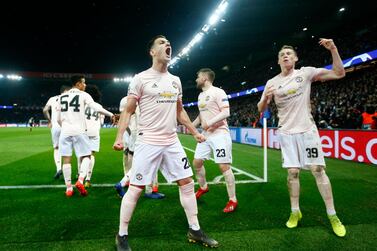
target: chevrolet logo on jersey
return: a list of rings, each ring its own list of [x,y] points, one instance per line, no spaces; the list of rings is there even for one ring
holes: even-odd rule
[[[167,98],[169,99],[176,96],[176,94],[168,91],[163,91],[165,92],[159,93],[160,97]]]
[[[287,91],[288,96],[290,94],[295,94],[297,91],[297,89],[291,89]]]
[[[205,103],[202,103],[198,104],[198,107],[201,108],[205,108],[206,106],[206,104]]]

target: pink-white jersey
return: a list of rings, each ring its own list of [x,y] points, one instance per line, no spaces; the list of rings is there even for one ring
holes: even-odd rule
[[[139,108],[137,105],[137,107],[134,114],[130,116],[129,126],[128,126],[131,131],[136,131],[137,129],[137,122],[139,115]],[[120,103],[119,111],[121,112],[126,108],[127,102],[127,98],[128,96],[124,97],[123,97]]]
[[[298,70],[294,70],[292,74],[285,76],[278,75],[268,81],[265,87],[265,90],[262,95],[263,98],[268,87],[270,86],[274,86],[275,90],[273,97],[278,110],[279,125],[278,126],[280,131],[287,134],[293,134],[306,132],[310,130],[315,123],[311,113],[310,95],[311,87],[314,77],[320,73],[321,69],[312,67],[303,67]]]
[[[177,101],[182,99],[182,89],[179,77],[173,75],[168,72],[162,73],[151,68],[136,75],[131,83],[129,93],[129,98],[137,98],[140,114],[138,125],[138,132],[137,141],[153,145],[171,145],[178,141],[178,138],[176,133],[177,127]]]
[[[58,104],[58,110],[60,110],[60,119],[62,127],[61,132],[62,135],[73,136],[87,133],[86,130],[85,108],[90,105],[95,103],[92,98],[88,93],[81,91],[77,88],[73,88],[60,96],[60,101]],[[59,114],[58,117],[59,120]]]
[[[198,97],[198,107],[200,114],[200,119],[206,121],[207,123],[213,118],[219,114],[223,108],[229,107],[229,103],[227,95],[224,90],[214,86],[212,86],[205,91],[201,92]],[[208,136],[220,133],[228,133],[229,130],[226,118],[224,120],[217,122],[218,126],[214,131],[210,132],[205,132],[205,135]]]
[[[51,110],[51,126],[55,128],[60,128],[60,126],[57,120],[57,112],[59,101],[59,99],[60,95],[57,95],[50,98],[49,99],[45,106],[45,107],[49,107]]]

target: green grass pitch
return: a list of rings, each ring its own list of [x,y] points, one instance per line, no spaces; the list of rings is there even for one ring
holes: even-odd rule
[[[233,214],[226,215],[221,211],[227,202],[226,185],[219,184],[210,185],[210,192],[201,198],[198,203],[200,225],[207,233],[219,241],[221,250],[376,250],[377,238],[377,166],[331,159],[327,159],[328,174],[332,183],[337,213],[347,228],[346,238],[335,237],[327,220],[325,208],[313,178],[309,172],[301,172],[301,208],[303,215],[303,220],[297,229],[286,229],[285,224],[290,212],[289,198],[286,186],[286,171],[282,169],[280,151],[268,150],[268,183],[245,183],[236,185],[239,209]],[[115,250],[114,241],[118,228],[120,201],[112,187],[94,187],[89,190],[89,197],[80,197],[77,192],[72,198],[65,198],[63,187],[41,188],[6,189],[4,187],[42,185],[64,185],[63,178],[57,181],[53,180],[55,169],[53,161],[50,134],[48,128],[36,128],[30,133],[28,128],[0,128],[0,250]],[[184,212],[180,205],[177,186],[160,185],[160,191],[166,194],[166,198],[158,201],[140,198],[129,228],[130,244],[133,250],[206,250],[201,245],[188,243],[186,238],[187,224]],[[101,134],[101,150],[96,157],[96,163],[92,180],[93,184],[114,184],[122,178],[122,153],[113,151],[111,147],[116,133],[115,129],[102,129]],[[233,166],[247,173],[261,177],[263,172],[262,165],[263,149],[239,144],[233,144]],[[205,163],[208,181],[219,180],[220,172],[217,166],[210,160]],[[189,149],[195,149],[195,142],[191,136],[180,135],[181,143]],[[252,179],[248,176],[237,172],[236,179],[245,182]],[[188,158],[192,161],[193,155],[192,151],[187,151]],[[76,169],[76,164],[74,159],[73,168],[73,179]],[[160,183],[165,182],[160,174]]]

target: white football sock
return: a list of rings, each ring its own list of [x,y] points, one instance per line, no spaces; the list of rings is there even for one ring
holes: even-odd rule
[[[120,216],[119,235],[121,236],[128,235],[128,226],[135,208],[138,200],[143,190],[143,189],[140,188],[135,186],[130,186],[123,198],[122,200],[120,212]]]
[[[84,159],[83,157],[80,168],[79,179],[80,183],[84,183],[83,182],[87,174],[89,168],[90,162],[91,164],[90,157],[85,157]]]
[[[65,182],[67,189],[68,191],[68,189],[72,189],[71,176],[71,164],[63,164],[63,165],[62,169]]]
[[[199,172],[196,168],[197,172],[196,170],[196,177],[199,185],[201,189],[206,190],[208,186],[206,180],[206,173],[204,165],[200,168]]]
[[[194,183],[193,181],[183,186],[179,186],[179,190],[180,200],[181,204],[184,209],[188,222],[190,228],[194,230],[199,230],[200,228],[198,219],[197,215],[198,213],[197,206],[197,202],[194,191]]]
[[[95,163],[95,157],[96,156],[92,155],[90,157],[90,163],[87,174],[86,179],[87,180],[89,181],[91,178],[93,170]]]
[[[235,183],[235,178],[232,169],[226,170],[223,174],[226,184],[227,192],[228,192],[229,200],[231,200],[234,202],[238,201],[237,200],[236,198]]]
[[[56,168],[57,173],[58,171],[62,170],[61,163],[61,156],[58,149],[54,149],[54,159],[56,167]]]

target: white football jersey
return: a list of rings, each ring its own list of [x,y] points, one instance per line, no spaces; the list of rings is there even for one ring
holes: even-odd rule
[[[100,128],[104,121],[104,115],[99,113],[92,108],[88,106],[85,109],[86,128],[87,128],[86,134],[91,137],[94,136],[98,137],[100,134]]]
[[[45,107],[49,107],[47,108],[51,109],[51,123],[52,127],[60,127],[57,120],[57,112],[59,101],[60,94],[55,96],[51,97],[46,104]]]
[[[82,134],[86,133],[86,129],[85,108],[90,105],[95,103],[91,96],[87,93],[80,90],[76,88],[72,88],[72,89],[65,93],[60,96],[58,106],[58,121],[60,118],[62,128],[61,133],[62,135],[73,136]]]

